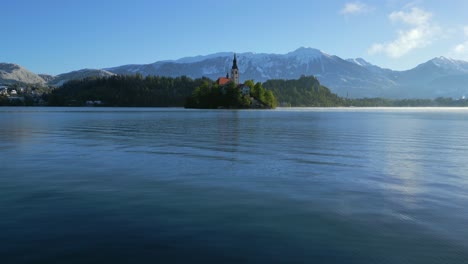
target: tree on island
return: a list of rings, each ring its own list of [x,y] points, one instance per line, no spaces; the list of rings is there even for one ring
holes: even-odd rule
[[[236,109],[259,108],[274,108],[278,105],[276,99],[272,92],[263,88],[261,83],[253,84],[255,83],[251,80],[244,82],[244,85],[236,86],[234,82],[231,82],[223,86],[218,85],[216,82],[206,81],[200,86],[195,89],[191,96],[187,98],[185,106],[187,108],[218,109],[219,108]],[[250,93],[243,95],[240,87],[242,87],[247,85],[250,89]]]

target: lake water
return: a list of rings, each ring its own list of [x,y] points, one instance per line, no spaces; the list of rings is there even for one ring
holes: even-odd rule
[[[266,111],[199,110],[139,108],[0,108],[0,263],[425,263],[468,263],[468,109],[281,109]]]

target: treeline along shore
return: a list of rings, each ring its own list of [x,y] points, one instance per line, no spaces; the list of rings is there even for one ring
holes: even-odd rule
[[[31,100],[31,96],[26,94],[13,97],[8,96],[8,91],[0,96],[0,105],[15,105],[82,106],[90,105],[99,106],[132,107],[177,107],[200,108],[273,108],[277,106],[288,107],[385,107],[429,107],[450,106],[463,107],[468,106],[468,99],[437,98],[433,99],[402,99],[368,98],[352,99],[339,97],[324,86],[313,76],[303,76],[295,80],[269,80],[263,83],[255,83],[251,80],[246,81],[243,85],[249,87],[251,91],[246,95],[231,85],[221,87],[213,80],[206,78],[193,79],[185,76],[179,77],[144,76],[138,74],[134,75],[117,75],[109,77],[96,77],[70,81],[57,88],[41,88],[41,100]],[[10,91],[18,86],[6,88]],[[36,90],[27,88],[26,91]]]

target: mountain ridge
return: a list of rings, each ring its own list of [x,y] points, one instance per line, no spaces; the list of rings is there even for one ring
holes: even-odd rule
[[[9,84],[19,82],[31,84],[37,84],[42,85],[46,82],[38,75],[17,64],[11,63],[0,63],[0,83]]]
[[[64,84],[66,82],[72,80],[82,79],[90,77],[106,77],[115,75],[116,74],[100,69],[82,69],[80,70],[74,71],[57,75],[52,79],[48,81],[48,84],[52,86],[60,86]]]
[[[362,58],[343,59],[335,55],[328,54],[318,49],[301,47],[293,51],[283,54],[243,52],[237,54],[241,81],[253,79],[262,82],[272,79],[297,79],[303,75],[312,75],[317,77],[321,83],[340,96],[356,98],[363,97],[414,98],[433,98],[441,96],[459,98],[468,94],[468,87],[464,81],[468,79],[468,62],[448,58],[441,56],[420,64],[411,69],[403,71],[397,71],[380,67],[369,62]],[[101,69],[84,69],[61,74],[56,76],[31,74],[27,73],[16,75],[10,73],[9,83],[15,80],[14,75],[19,83],[28,79],[23,76],[31,77],[30,83],[46,84],[55,86],[59,86],[68,80],[96,77],[110,76],[115,74],[126,75],[142,74],[143,76],[152,75],[175,77],[184,75],[193,78],[207,77],[212,79],[216,79],[229,73],[232,65],[233,52],[220,52],[211,54],[186,57],[175,60],[158,61],[150,64],[130,64]],[[0,73],[5,72],[4,76],[8,75],[8,70],[4,70],[0,66]],[[0,83],[5,79],[0,78]]]

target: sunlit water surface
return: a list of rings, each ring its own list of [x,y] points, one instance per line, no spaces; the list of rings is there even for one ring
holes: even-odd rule
[[[137,108],[0,108],[0,263],[425,263],[468,263],[468,109],[279,109],[272,111],[227,111]]]

